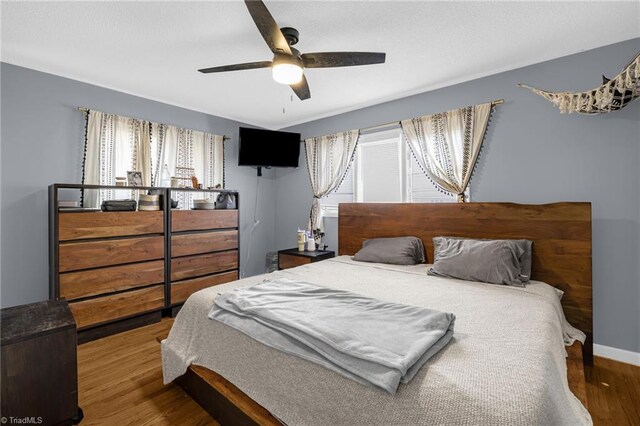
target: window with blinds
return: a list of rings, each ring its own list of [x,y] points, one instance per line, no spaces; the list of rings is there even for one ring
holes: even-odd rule
[[[355,179],[355,200],[359,202],[403,202],[405,190],[405,148],[398,130],[360,136],[355,159],[354,171]]]
[[[323,217],[337,217],[339,203],[350,202],[414,202],[418,203],[435,202],[439,203],[448,202],[456,202],[456,197],[438,191],[434,184],[427,178],[413,157],[399,128],[360,136],[354,161],[341,185],[337,190],[320,200]]]

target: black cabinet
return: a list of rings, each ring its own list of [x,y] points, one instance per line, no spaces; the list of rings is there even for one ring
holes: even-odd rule
[[[51,300],[31,304],[1,309],[1,415],[5,424],[25,423],[47,425],[62,425],[76,423],[81,419],[82,413],[78,404],[76,324],[65,300]]]

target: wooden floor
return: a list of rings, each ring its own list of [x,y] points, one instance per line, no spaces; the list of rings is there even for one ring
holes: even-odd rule
[[[622,363],[603,358],[595,357],[593,367],[587,367],[585,371],[589,409],[595,425],[619,426],[626,425],[640,426],[640,367]]]
[[[85,418],[80,425],[217,425],[208,415],[176,385],[163,386],[162,382],[160,348],[156,338],[167,335],[173,320],[165,318],[162,322],[81,345],[78,349],[80,406],[84,409]],[[640,368],[596,357],[594,367],[586,369],[588,403],[595,425],[629,426],[640,426]]]
[[[164,386],[162,380],[160,346],[155,337],[168,335],[173,319],[165,319],[159,323],[83,344],[78,347],[79,392],[79,404],[85,416],[80,426],[97,425],[216,425],[218,424],[194,401],[175,384]]]

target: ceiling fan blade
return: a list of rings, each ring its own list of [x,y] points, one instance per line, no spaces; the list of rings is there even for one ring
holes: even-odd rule
[[[230,71],[235,71],[252,69],[261,68],[266,68],[271,67],[272,63],[271,61],[263,61],[259,62],[254,62],[238,64],[229,65],[207,68],[197,70],[202,73],[210,73]]]
[[[365,65],[384,63],[386,58],[386,53],[364,52],[318,52],[316,53],[306,53],[301,55],[305,68],[320,68],[341,67]]]
[[[305,76],[303,75],[301,81],[295,84],[289,85],[297,96],[301,100],[305,100],[311,97],[309,86]]]
[[[261,0],[245,0],[245,3],[251,15],[263,38],[273,53],[285,53],[290,55],[291,51],[289,45],[277,24],[265,5]]]

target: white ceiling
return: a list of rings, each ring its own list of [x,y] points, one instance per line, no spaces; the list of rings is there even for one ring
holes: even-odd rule
[[[280,26],[292,26],[300,30],[300,40],[296,47],[302,52],[350,50],[387,52],[387,64],[362,67],[306,70],[312,96],[310,100],[299,101],[288,88],[275,82],[268,69],[264,69],[204,75],[195,71],[199,68],[243,62],[271,60],[272,56],[242,2],[2,2],[2,61],[51,73],[203,112],[269,128],[281,128],[476,78],[640,36],[640,2],[383,2],[309,1],[281,2],[266,0],[266,5]]]

